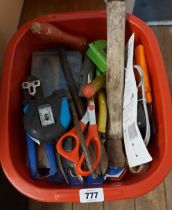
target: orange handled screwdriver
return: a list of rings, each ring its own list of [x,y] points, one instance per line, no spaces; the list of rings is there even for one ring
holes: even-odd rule
[[[152,102],[152,98],[150,84],[148,72],[148,69],[146,59],[144,47],[143,45],[138,45],[135,49],[135,60],[136,64],[140,66],[142,68],[144,77],[145,91],[146,95],[146,99],[147,103],[151,103]]]
[[[90,83],[89,84],[85,84],[82,89],[82,95],[86,98],[88,99],[94,96],[100,89],[104,87],[106,82],[106,78],[105,74],[103,75],[97,75],[95,79]]]
[[[70,34],[64,31],[63,31],[57,27],[51,24],[47,23],[34,22],[31,26],[31,28],[30,28],[33,34],[34,34],[41,38],[51,42],[59,43],[63,44],[68,45],[73,48],[77,50],[83,51],[87,44],[87,39],[81,36]]]

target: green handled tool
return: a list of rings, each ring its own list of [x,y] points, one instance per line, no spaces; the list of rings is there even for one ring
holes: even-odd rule
[[[106,60],[107,54],[106,56],[107,52],[107,41],[105,40],[99,40],[95,41],[89,44],[89,47],[86,53],[87,55],[93,63],[97,66],[100,71],[100,72],[105,73],[105,72],[107,68],[107,64]]]

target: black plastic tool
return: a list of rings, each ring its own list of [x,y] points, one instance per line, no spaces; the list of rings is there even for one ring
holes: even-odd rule
[[[27,111],[24,116],[24,126],[27,133],[31,136],[36,139],[39,139],[40,143],[56,143],[58,137],[62,135],[66,130],[61,124],[60,122],[60,118],[61,102],[62,98],[66,96],[66,92],[63,90],[57,91],[52,95],[45,98],[41,98],[36,100],[33,100],[29,103]]]

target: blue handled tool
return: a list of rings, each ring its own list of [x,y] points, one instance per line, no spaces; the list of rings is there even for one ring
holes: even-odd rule
[[[58,172],[58,168],[57,164],[56,155],[55,148],[53,144],[46,144],[44,145],[47,156],[49,167],[49,172],[48,176],[50,176],[56,174]]]
[[[39,165],[37,159],[37,151],[39,148],[38,144],[35,143],[27,133],[26,135],[27,153],[29,169],[30,169],[30,173],[33,179],[39,179],[43,177],[48,177],[53,175],[57,173],[58,172],[58,168],[56,158],[54,145],[52,144],[46,144],[44,145],[44,149],[45,151],[48,164],[48,168],[46,170],[46,174],[44,171],[44,175],[42,175],[39,169]]]
[[[26,141],[27,151],[28,163],[30,171],[32,178],[36,179],[41,178],[41,175],[39,169],[37,158],[37,150],[39,146],[37,145],[39,144],[35,143],[40,141],[36,139],[35,138],[33,142],[33,138],[27,133],[26,134]],[[55,146],[52,144],[45,144],[44,147],[45,152],[48,163],[48,168],[46,171],[47,174],[44,174],[44,177],[48,177],[56,174],[57,172],[58,174],[58,169],[56,157]],[[64,119],[63,123],[63,127],[64,125],[67,129],[68,123],[68,118],[66,121]],[[28,106],[28,104],[27,103],[24,107],[24,113],[27,112]],[[62,110],[65,111],[65,110],[66,109]]]
[[[30,175],[31,173],[32,178],[37,179],[39,178],[38,168],[37,159],[37,144],[32,140],[28,134],[26,134],[26,138],[27,154],[28,164],[30,171]]]
[[[58,173],[58,169],[56,157],[55,148],[53,144],[44,144],[43,148],[45,152],[47,161],[48,163],[48,169],[47,167],[45,171],[44,169],[44,174],[41,173],[38,165],[37,154],[38,156],[37,151],[39,148],[38,144],[36,144],[40,142],[40,139],[38,139],[32,136],[27,132],[26,133],[26,139],[28,162],[31,175],[34,179],[38,179],[39,178],[52,176]],[[71,120],[69,106],[67,97],[62,97],[61,100],[60,107],[59,105],[60,111],[59,116],[60,120],[59,121],[62,127],[63,126],[65,130],[68,127]],[[32,96],[29,91],[31,89],[24,88],[24,92],[27,97],[25,98],[26,100],[23,108],[24,116],[28,114],[30,109],[31,104],[33,101],[39,101],[40,99],[40,95],[41,91],[39,91],[39,95],[37,92],[39,86],[38,86],[36,87],[35,88],[35,92]],[[34,81],[32,81],[32,85],[34,85]],[[27,92],[26,90],[28,90],[28,94]],[[39,98],[37,99],[35,100],[35,98]]]

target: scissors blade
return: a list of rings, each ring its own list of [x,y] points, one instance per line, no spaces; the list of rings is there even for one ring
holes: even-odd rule
[[[96,124],[95,108],[94,98],[90,98],[89,100],[88,98],[88,102],[87,111],[89,119],[90,125],[92,125]],[[88,74],[88,83],[92,82],[91,81],[91,77],[89,72]]]

